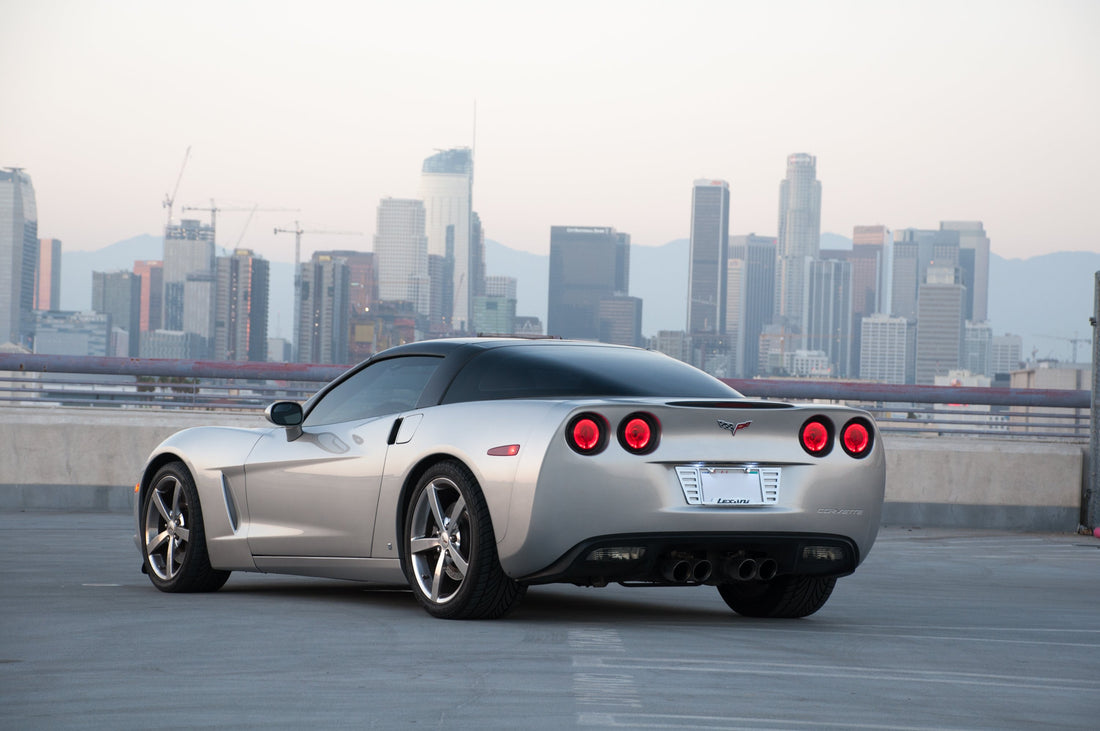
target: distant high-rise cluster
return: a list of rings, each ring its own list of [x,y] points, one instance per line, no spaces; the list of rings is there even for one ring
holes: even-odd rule
[[[686,330],[676,339],[663,332],[654,345],[718,376],[775,376],[857,378],[895,383],[930,383],[962,368],[987,378],[1019,365],[1019,348],[994,348],[995,338],[987,320],[989,239],[979,221],[944,221],[936,231],[911,228],[893,231],[882,225],[854,226],[851,249],[820,249],[822,185],[817,178],[817,157],[799,152],[787,157],[786,174],[779,186],[778,236],[728,235],[730,205],[726,181],[702,179],[693,184]]]
[[[656,348],[718,376],[747,378],[776,376],[854,378],[901,384],[933,384],[963,372],[986,380],[1020,365],[1022,344],[1019,336],[994,334],[988,319],[990,241],[980,221],[944,220],[934,229],[856,225],[851,248],[821,248],[822,186],[813,154],[789,154],[778,192],[777,234],[731,234],[731,187],[725,179],[699,178],[692,183],[687,293],[683,331],[661,331],[647,343],[642,334],[643,300],[630,295],[631,236],[610,226],[555,225],[550,228],[546,335]],[[15,167],[0,172],[0,340],[50,353],[257,361],[266,359],[335,364],[358,361],[391,346],[430,337],[487,334],[543,335],[540,319],[517,313],[519,282],[512,276],[486,276],[485,228],[473,205],[474,150],[461,147],[437,151],[422,161],[418,198],[386,197],[377,203],[372,251],[321,249],[296,266],[294,292],[272,293],[270,264],[247,248],[218,256],[212,203],[210,224],[197,220],[167,221],[162,259],[134,261],[132,271],[94,272],[90,312],[59,311],[61,241],[39,237],[34,191],[29,175]],[[295,300],[293,343],[269,337],[268,306],[271,297],[291,297]],[[305,231],[295,223],[295,251],[303,234],[350,232]]]

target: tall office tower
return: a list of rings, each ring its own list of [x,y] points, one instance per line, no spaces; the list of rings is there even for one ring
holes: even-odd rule
[[[430,312],[430,283],[428,263],[428,241],[425,235],[425,207],[421,200],[387,198],[380,201],[377,211],[376,233],[373,246],[376,259],[378,282],[378,300],[392,302],[408,302],[416,312],[428,316]]]
[[[26,347],[31,345],[35,326],[34,311],[34,293],[39,245],[37,233],[37,215],[34,189],[29,175],[20,168],[7,168],[0,171],[0,344],[7,342]]]
[[[629,291],[630,269],[630,256],[631,236],[629,233],[617,232],[616,254],[615,293],[621,295],[627,295]]]
[[[804,329],[805,303],[809,262],[818,258],[820,246],[821,184],[816,178],[816,157],[802,153],[788,155],[786,178],[780,183],[779,224],[777,243],[777,273],[775,314],[791,331],[800,332]]]
[[[964,337],[964,326],[963,313],[966,297],[966,289],[958,280],[958,267],[928,267],[925,282],[920,285],[917,310],[916,385],[934,385],[936,376],[946,376],[949,371],[958,369],[961,361]]]
[[[740,302],[737,307],[741,316],[736,323],[736,340],[730,346],[735,355],[734,374],[749,379],[759,374],[759,340],[765,326],[773,321],[777,238],[751,234],[742,236],[731,236],[729,240],[729,255],[732,261],[741,261],[741,281],[737,285],[727,276],[729,299],[733,299],[735,291],[739,290]],[[732,334],[730,319],[727,313],[727,332]]]
[[[990,323],[966,321],[964,328],[964,338],[963,351],[960,366],[974,375],[986,376],[992,378],[994,374],[992,363],[992,347],[993,335]]]
[[[471,212],[470,259],[470,278],[469,297],[485,295],[485,241],[484,230],[480,217],[477,212]]]
[[[474,324],[476,333],[489,334],[510,334],[515,332],[515,326],[517,295],[517,280],[513,277],[497,275],[485,277],[485,293],[474,297]]]
[[[98,313],[110,315],[111,327],[127,332],[128,343],[124,353],[113,349],[111,353],[132,357],[138,356],[140,340],[140,310],[142,279],[130,271],[94,272],[92,274],[92,310]]]
[[[457,332],[465,332],[469,325],[473,257],[477,254],[472,249],[472,196],[473,164],[472,151],[468,148],[457,148],[439,152],[424,160],[421,179],[421,198],[424,204],[426,217],[425,227],[428,243],[428,254],[446,257],[448,248],[448,227],[453,227],[453,296],[451,329]]]
[[[310,261],[300,264],[301,302],[298,317],[298,341],[295,348],[296,361],[304,363],[333,364],[346,364],[348,359],[348,308],[350,284],[350,272],[346,259],[331,252],[315,252]]]
[[[835,260],[817,260],[812,262],[810,268],[806,330],[802,342],[807,350],[825,352],[831,365],[832,374],[840,378],[850,377],[853,373],[851,362],[852,334],[852,269],[850,262]]]
[[[183,289],[183,307],[182,330],[191,333],[199,335],[203,340],[203,351],[199,358],[210,359],[214,343],[216,278],[212,270],[208,273],[192,273],[187,275]]]
[[[860,343],[861,352],[859,377],[864,380],[892,384],[914,384],[915,378],[916,323],[911,319],[878,313],[863,318],[861,326],[862,336]]]
[[[163,274],[163,262],[159,260],[136,260],[134,264],[134,274],[141,277],[140,315],[139,332],[148,332],[162,328],[163,322],[163,297],[164,293]]]
[[[727,181],[699,179],[694,181],[692,196],[687,326],[688,333],[725,335],[726,287],[729,230],[729,187]]]
[[[940,226],[941,231],[957,231],[959,235],[960,261],[963,272],[963,283],[968,289],[969,294],[966,313],[966,318],[976,322],[985,321],[988,317],[988,297],[990,250],[990,242],[981,221],[941,221]]]
[[[177,331],[184,330],[185,286],[189,275],[203,275],[212,276],[214,268],[215,250],[214,229],[196,220],[184,219],[177,225],[166,226],[164,242],[163,273],[164,291],[163,300],[163,329]],[[196,303],[195,307],[201,307],[201,303]],[[212,309],[212,299],[208,306]]]
[[[34,327],[33,353],[45,354],[104,357],[108,355],[110,344],[111,316],[105,313],[66,311],[41,311],[32,311]]]
[[[744,319],[745,295],[744,297],[746,263],[743,257],[734,257],[731,236],[730,257],[727,261],[727,280],[725,321],[731,372],[727,375],[741,378],[744,371]]]
[[[35,280],[34,309],[43,310],[60,310],[61,243],[60,239],[42,238],[39,242],[39,250],[37,268],[37,274]]]
[[[618,254],[619,235],[612,227],[596,227],[552,226],[551,231],[549,272],[548,314],[547,331],[549,335],[570,338],[596,340],[600,339],[599,302],[601,298],[615,295],[617,264],[622,259]]]
[[[372,355],[374,351],[374,333],[372,308],[378,300],[377,293],[378,289],[376,264],[377,259],[374,253],[349,250],[337,250],[329,253],[345,260],[349,274],[348,362],[358,362]]]
[[[1005,334],[1007,335],[994,336],[991,343],[991,369],[994,375],[1001,374],[1008,374],[1021,368],[1023,347],[1021,335]]]
[[[221,256],[216,258],[215,316],[212,358],[216,360],[266,362],[267,357],[270,266],[268,261],[255,255],[251,249],[236,249],[232,256]]]
[[[599,321],[601,342],[638,347],[643,345],[641,330],[643,303],[642,299],[625,295],[614,295],[601,298],[597,308],[597,316]]]
[[[956,231],[945,230],[939,231],[908,228],[895,232],[890,254],[891,266],[891,287],[890,314],[913,318],[917,311],[917,296],[919,288],[926,279],[929,267],[958,268],[960,264],[959,235]]]
[[[450,326],[453,303],[453,257],[439,256],[430,253],[428,257],[430,303],[429,307],[428,330],[435,335],[445,335],[451,332]]]

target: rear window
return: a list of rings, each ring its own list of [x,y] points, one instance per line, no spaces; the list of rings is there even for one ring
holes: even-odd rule
[[[739,397],[738,393],[720,381],[693,367],[657,352],[619,348],[576,345],[519,345],[492,349],[472,359],[458,374],[444,396],[442,403],[521,398],[657,397],[723,398]]]

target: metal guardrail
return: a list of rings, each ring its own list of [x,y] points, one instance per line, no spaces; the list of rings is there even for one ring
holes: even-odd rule
[[[218,410],[258,410],[278,399],[303,400],[349,367],[327,365],[92,357],[0,353],[0,403],[25,403],[128,408],[176,408]],[[1057,439],[1086,442],[1090,438],[1090,391],[920,386],[909,386],[824,380],[752,379],[722,379],[746,396],[794,401],[815,401],[856,405],[874,414],[883,432],[905,434],[970,435]]]

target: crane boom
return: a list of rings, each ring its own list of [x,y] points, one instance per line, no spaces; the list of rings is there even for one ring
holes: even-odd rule
[[[161,205],[168,210],[166,227],[170,227],[172,222],[172,210],[175,198],[189,157],[191,147],[189,144],[186,149],[185,153],[176,182],[171,195],[166,194],[165,199]]]

